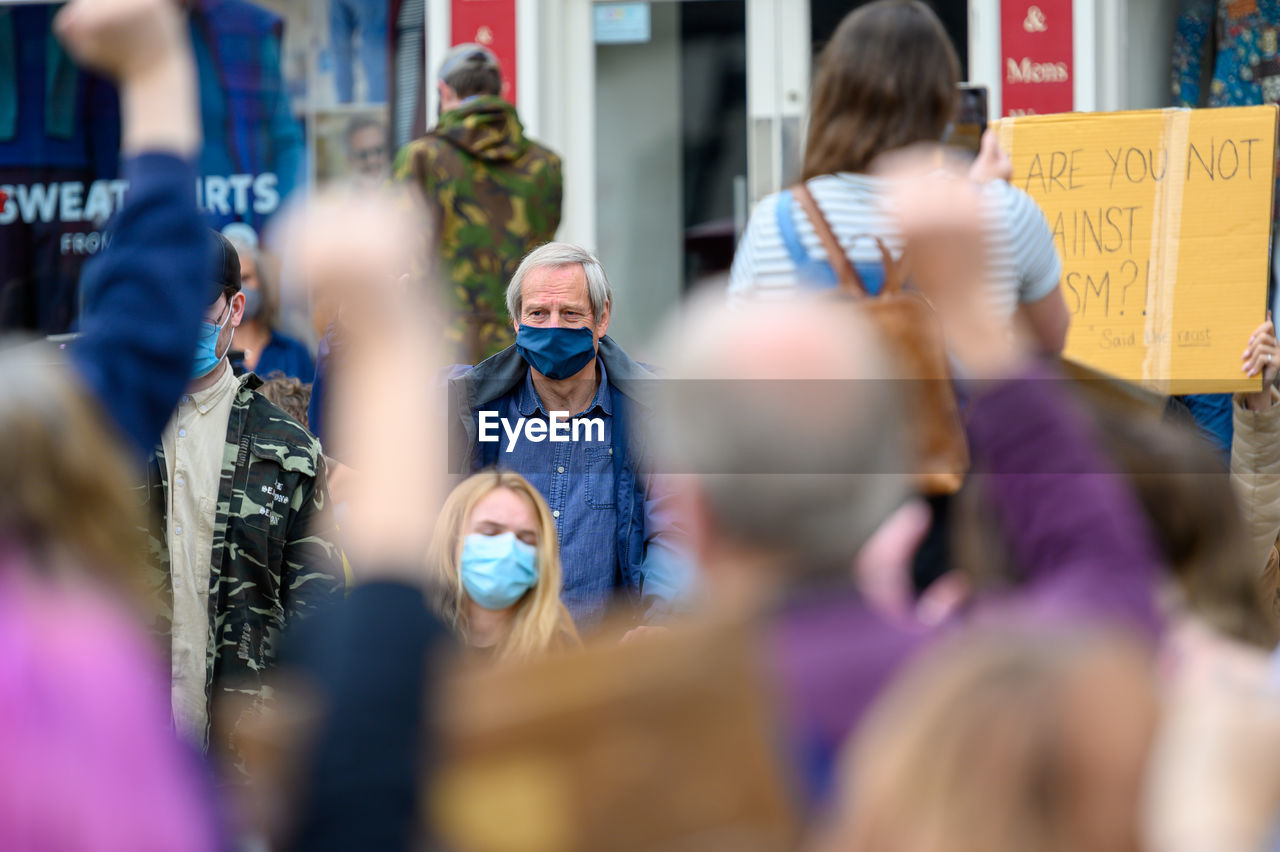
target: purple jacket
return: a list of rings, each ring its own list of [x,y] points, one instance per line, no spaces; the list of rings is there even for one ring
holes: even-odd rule
[[[1025,580],[1020,587],[977,604],[976,611],[986,620],[997,618],[1107,621],[1124,625],[1154,637],[1161,627],[1152,591],[1162,567],[1141,507],[1121,477],[1116,476],[1093,437],[1088,421],[1059,386],[1062,376],[1038,366],[973,401],[967,413],[970,445],[977,476]],[[772,626],[773,665],[781,687],[790,736],[813,794],[825,797],[838,750],[882,688],[919,649],[956,630],[957,623],[933,629],[891,623],[870,610],[851,589],[843,594],[797,599],[785,606]]]

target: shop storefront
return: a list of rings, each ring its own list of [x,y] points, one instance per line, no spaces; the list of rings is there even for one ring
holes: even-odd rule
[[[425,127],[423,89],[425,0],[190,0],[189,29],[198,72],[204,140],[199,159],[198,200],[213,228],[239,222],[262,234],[289,200],[307,187],[345,181],[380,183],[388,179],[394,147]],[[56,334],[73,329],[82,295],[77,287],[82,264],[109,244],[105,225],[129,188],[117,175],[119,128],[117,97],[108,82],[77,70],[52,34],[51,23],[60,3],[0,2],[0,190],[6,198],[0,209],[0,329],[21,328]]]
[[[194,0],[191,29],[200,71],[206,135],[199,195],[213,225],[239,221],[261,230],[298,189],[335,181],[384,180],[396,149],[423,131],[438,108],[433,70],[452,43],[482,41],[498,54],[526,130],[563,155],[566,192],[560,236],[598,250],[616,286],[615,334],[624,341],[642,340],[687,290],[722,276],[753,203],[794,179],[798,169],[813,58],[853,0]],[[0,187],[10,198],[0,211],[0,325],[63,331],[75,321],[79,266],[106,244],[102,226],[125,190],[115,173],[116,106],[109,86],[75,71],[48,33],[55,4],[0,2]],[[933,0],[971,81],[988,86],[991,116],[1031,112],[1149,108],[1169,105],[1174,35],[1182,0]]]

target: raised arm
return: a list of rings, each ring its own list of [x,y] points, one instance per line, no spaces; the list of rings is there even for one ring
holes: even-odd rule
[[[1143,511],[1126,483],[1101,452],[1089,423],[1064,392],[1064,377],[1045,367],[1030,367],[990,389],[970,407],[969,437],[974,465],[971,484],[985,495],[1016,561],[1026,574],[1017,605],[1033,614],[1118,620],[1153,634],[1160,627],[1153,593],[1162,569]]]
[[[82,283],[85,308],[81,319],[82,335],[72,346],[72,360],[83,381],[128,441],[140,455],[151,450],[187,380],[199,325],[208,267],[207,245],[196,205],[193,157],[201,141],[194,68],[180,13],[172,0],[75,0],[59,13],[54,27],[75,60],[114,78],[119,85],[122,114],[122,154],[130,191],[116,219],[110,247],[86,266]]]
[[[903,168],[904,178],[892,201],[912,258],[914,281],[929,297],[943,324],[950,352],[968,374],[981,382],[968,409],[970,449],[974,464],[969,484],[984,493],[1024,578],[1015,598],[1019,611],[1116,620],[1150,632],[1159,625],[1153,594],[1161,566],[1140,505],[1098,446],[1087,418],[1066,397],[1059,374],[1032,362],[1010,326],[981,297],[986,267],[976,189],[970,181]]]

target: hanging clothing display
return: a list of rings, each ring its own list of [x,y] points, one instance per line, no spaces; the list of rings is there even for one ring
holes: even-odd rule
[[[1186,107],[1255,105],[1280,102],[1280,0],[1184,0],[1175,35],[1173,58],[1173,94],[1177,105]],[[1212,75],[1208,93],[1203,92],[1201,84],[1205,71],[1206,52]]]
[[[294,117],[282,72],[283,19],[246,0],[195,0],[191,8],[190,23],[199,82],[204,141],[199,162],[198,200],[209,216],[211,225],[218,228],[232,221],[244,221],[260,232],[264,224],[303,179],[306,156],[304,135],[300,122]]]
[[[105,80],[78,70],[51,32],[51,22],[58,6],[0,7],[0,187],[8,197],[0,212],[0,330],[23,329],[49,334],[70,331],[78,311],[78,280],[82,264],[105,245],[102,229],[124,190],[116,179],[120,129],[116,90]]]

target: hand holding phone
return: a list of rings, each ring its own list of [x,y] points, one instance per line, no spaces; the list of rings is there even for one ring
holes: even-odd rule
[[[966,84],[961,83],[957,89],[957,107],[953,130],[947,144],[972,152],[972,156],[977,156],[980,150],[982,137],[987,127],[988,119],[988,91],[986,86]]]

